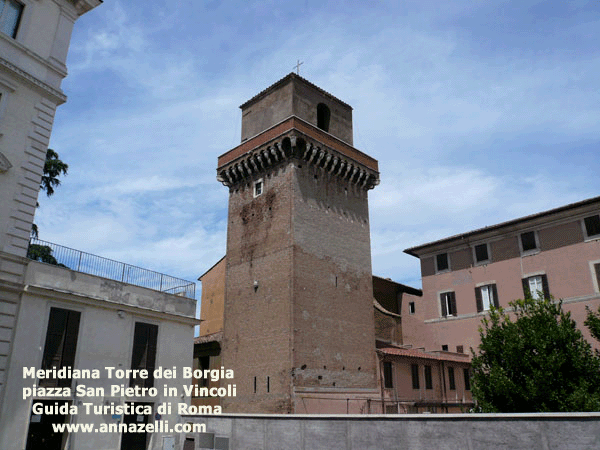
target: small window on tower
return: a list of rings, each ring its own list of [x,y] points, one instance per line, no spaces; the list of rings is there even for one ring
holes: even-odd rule
[[[329,131],[330,115],[330,109],[324,103],[319,103],[317,106],[317,127],[327,132]]]
[[[256,181],[254,185],[254,197],[257,197],[261,195],[263,191],[263,180],[261,179],[257,181]]]

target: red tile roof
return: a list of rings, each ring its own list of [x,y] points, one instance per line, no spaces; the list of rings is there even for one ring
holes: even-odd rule
[[[407,357],[425,359],[470,363],[471,359],[470,355],[446,352],[426,352],[422,350],[409,348],[404,348],[387,347],[376,350],[386,355]]]

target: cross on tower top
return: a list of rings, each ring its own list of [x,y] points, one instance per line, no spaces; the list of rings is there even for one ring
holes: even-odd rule
[[[300,64],[301,65],[304,63],[299,60],[297,60],[297,64],[294,66],[296,69],[297,75],[299,75]]]

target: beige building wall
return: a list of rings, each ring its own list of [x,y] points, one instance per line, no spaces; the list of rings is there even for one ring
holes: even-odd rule
[[[38,262],[29,262],[25,278],[28,291],[21,296],[19,323],[15,331],[11,364],[8,373],[3,409],[0,419],[0,447],[4,450],[22,450],[26,443],[33,400],[44,399],[38,396],[23,400],[23,388],[40,384],[40,379],[23,379],[23,367],[33,367],[37,370],[41,367],[50,311],[54,307],[81,312],[74,367],[78,369],[101,369],[101,378],[96,380],[72,380],[72,390],[77,384],[105,388],[105,396],[93,398],[80,397],[73,400],[83,409],[82,402],[100,405],[107,401],[117,404],[132,401],[153,403],[155,407],[162,402],[189,402],[189,398],[169,398],[164,396],[164,386],[177,387],[182,392],[181,386],[191,384],[191,380],[182,379],[183,368],[192,366],[193,343],[192,339],[195,320],[195,300],[109,280]],[[159,393],[159,397],[127,397],[110,395],[110,384],[129,384],[129,380],[107,379],[104,367],[131,369],[134,326],[137,321],[159,326],[155,367],[176,368],[179,377],[173,380],[155,379],[154,384]],[[117,433],[79,433],[70,435],[71,448],[95,450],[102,448],[119,448],[121,435]],[[87,415],[82,413],[70,418],[73,423],[91,423],[97,426],[115,422],[110,415]],[[150,435],[148,449],[162,449],[162,436],[174,434],[155,433]],[[172,424],[177,423],[178,417],[175,408],[171,414],[163,417]]]
[[[26,256],[46,153],[56,108],[67,100],[60,87],[61,82],[67,73],[65,64],[71,34],[74,23],[78,17],[101,3],[101,0],[19,0],[22,10],[18,26],[11,35],[0,33],[0,411],[2,410],[4,389],[11,358],[13,338],[21,310],[20,300],[27,263]]]
[[[226,257],[224,257],[199,278],[202,284],[201,305],[201,310],[200,317],[201,321],[199,336],[205,336],[223,331],[224,302],[225,296],[225,285]]]

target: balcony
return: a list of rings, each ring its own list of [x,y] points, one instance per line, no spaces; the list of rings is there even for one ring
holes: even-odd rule
[[[187,280],[177,278],[164,274],[73,249],[37,239],[31,239],[28,254],[30,259],[70,269],[79,272],[158,291],[195,299],[195,283]]]

